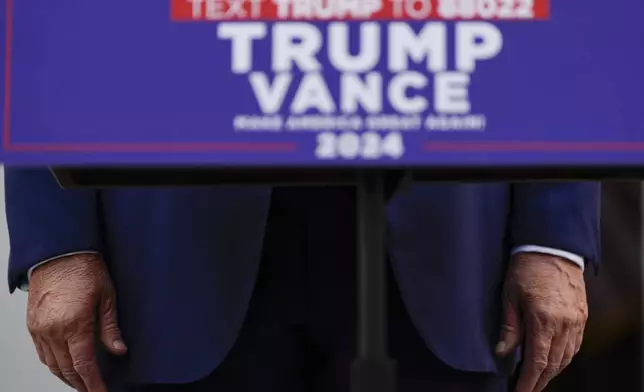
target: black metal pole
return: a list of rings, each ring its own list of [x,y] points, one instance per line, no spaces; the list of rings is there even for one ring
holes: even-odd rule
[[[351,392],[395,392],[395,363],[388,357],[387,320],[387,287],[385,248],[385,231],[386,227],[384,175],[383,171],[366,171],[361,174],[357,185],[358,241],[357,340],[357,353],[351,369]]]

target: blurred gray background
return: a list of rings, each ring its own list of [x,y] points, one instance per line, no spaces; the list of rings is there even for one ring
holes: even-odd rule
[[[70,392],[70,389],[50,374],[46,367],[41,364],[31,343],[31,338],[27,332],[26,319],[27,297],[26,293],[17,293],[10,297],[6,281],[7,263],[9,256],[9,240],[7,234],[7,223],[4,211],[4,174],[0,166],[0,204],[2,208],[0,214],[0,273],[2,277],[0,281],[0,329],[0,380],[0,392],[34,392],[38,391],[57,392]]]
[[[6,282],[6,275],[9,249],[8,238],[4,208],[4,180],[2,168],[0,167],[0,270],[0,320],[0,392],[70,392],[71,390],[50,374],[45,366],[41,365],[31,342],[31,338],[26,328],[26,303],[27,297],[26,293],[20,293],[10,296]]]

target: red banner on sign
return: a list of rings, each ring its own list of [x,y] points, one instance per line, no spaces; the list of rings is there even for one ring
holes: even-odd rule
[[[274,21],[281,20],[322,21],[329,20],[500,20],[529,21],[549,19],[550,14],[550,0],[171,0],[171,18],[175,21],[237,21],[260,20]]]

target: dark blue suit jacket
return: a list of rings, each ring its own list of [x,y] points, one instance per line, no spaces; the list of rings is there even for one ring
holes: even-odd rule
[[[256,276],[272,188],[227,187],[167,189],[61,190],[47,170],[6,168],[6,204],[11,244],[9,280],[12,291],[32,266],[45,259],[73,251],[96,250],[105,256],[118,292],[120,324],[130,350],[124,373],[133,382],[187,382],[203,377],[221,362],[233,343],[243,321]],[[599,185],[595,183],[542,183],[418,184],[396,194],[389,203],[389,253],[404,300],[415,323],[430,349],[447,364],[462,370],[498,372],[505,368],[493,355],[500,322],[500,293],[510,248],[528,244],[556,248],[581,255],[590,263],[598,261]]]

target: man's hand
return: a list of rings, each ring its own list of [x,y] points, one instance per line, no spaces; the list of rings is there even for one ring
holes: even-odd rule
[[[510,264],[504,287],[504,323],[502,327],[500,340],[496,350],[501,357],[513,352],[519,345],[523,345],[524,353],[524,361],[515,392],[540,392],[545,388],[549,381],[565,368],[580,349],[588,313],[585,285],[582,269],[570,261],[549,255],[532,253],[520,253]]]
[[[95,356],[95,336],[100,334],[100,339],[110,352],[116,355],[124,355],[126,351],[117,322],[114,290],[105,265],[101,259],[94,255],[76,255],[49,262],[35,269],[31,277],[28,304],[27,324],[35,345],[41,362],[48,366],[51,372],[77,391],[84,392],[106,392],[107,390],[102,380]]]

